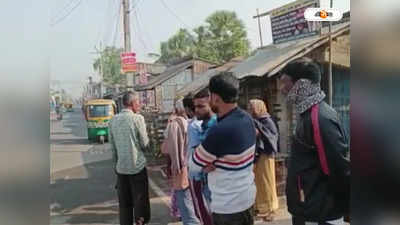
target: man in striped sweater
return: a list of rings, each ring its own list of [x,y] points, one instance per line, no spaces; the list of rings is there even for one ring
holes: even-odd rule
[[[211,128],[206,138],[202,144],[197,147],[190,161],[190,172],[198,172],[203,171],[208,172],[208,183],[211,193],[211,208],[214,225],[254,225],[252,207],[255,201],[256,189],[254,181],[253,166],[256,136],[255,129],[251,116],[237,106],[239,91],[239,82],[231,73],[223,72],[211,79],[209,84],[210,98],[210,104],[213,111],[217,113],[218,121],[217,125]]]

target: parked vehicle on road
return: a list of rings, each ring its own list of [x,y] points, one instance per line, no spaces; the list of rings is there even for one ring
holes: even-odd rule
[[[55,109],[57,117],[57,120],[62,120],[63,116],[62,106],[60,105],[56,105]]]
[[[64,106],[65,107],[67,112],[73,112],[74,111],[73,106],[73,104],[71,103],[65,103]]]
[[[108,136],[109,132],[108,128],[108,124],[111,119],[116,113],[116,105],[113,100],[103,99],[93,99],[95,100],[90,100],[86,102],[83,108],[87,122],[88,132],[88,137],[89,141],[98,141],[102,144],[108,140]]]

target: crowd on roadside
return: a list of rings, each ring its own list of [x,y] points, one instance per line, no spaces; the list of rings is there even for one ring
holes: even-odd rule
[[[161,150],[168,158],[168,171],[172,192],[171,211],[174,216],[181,218],[183,225],[252,225],[256,219],[272,222],[279,207],[276,187],[275,166],[275,156],[279,149],[279,129],[276,121],[272,118],[264,101],[259,99],[251,99],[246,110],[240,108],[237,103],[239,99],[239,81],[232,73],[222,72],[210,79],[208,87],[200,92],[175,99],[174,112],[169,118]],[[349,150],[349,143],[335,110],[324,102],[325,94],[320,88],[321,74],[318,64],[307,58],[301,58],[291,62],[282,70],[280,80],[282,93],[287,96],[287,103],[292,104],[298,116],[296,131],[293,137],[286,187],[287,207],[292,216],[293,225],[333,225],[342,224],[349,211],[349,192],[350,162],[346,157]],[[123,98],[124,109],[110,121],[110,141],[118,180],[117,184],[121,224],[147,224],[150,220],[150,205],[148,191],[148,182],[144,152],[148,144],[148,140],[144,118],[140,114],[140,105],[138,95],[134,93],[127,93]]]

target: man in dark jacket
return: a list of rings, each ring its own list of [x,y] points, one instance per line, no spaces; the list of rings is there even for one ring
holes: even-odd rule
[[[348,142],[335,110],[323,101],[325,95],[320,87],[321,73],[318,65],[308,58],[302,58],[289,63],[283,70],[280,80],[282,93],[286,95],[288,104],[293,104],[297,117],[296,131],[294,135],[289,164],[286,190],[288,209],[293,218],[293,225],[312,225],[343,224],[343,216],[348,213],[349,186],[348,181],[350,174],[350,164],[346,156],[349,149]]]

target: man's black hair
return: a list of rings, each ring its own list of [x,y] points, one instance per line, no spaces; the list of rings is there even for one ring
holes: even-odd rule
[[[321,71],[319,65],[316,63],[311,59],[306,57],[302,57],[302,58],[297,59],[289,63],[282,69],[281,74],[285,74],[291,77],[293,81],[294,82],[295,82],[300,79],[308,79],[312,81],[314,83],[320,83],[321,79]]]
[[[207,88],[205,88],[203,89],[199,92],[195,94],[193,99],[203,98],[211,96],[209,94],[209,89]]]
[[[188,93],[184,98],[183,100],[183,104],[185,108],[188,108],[192,110],[193,112],[195,109],[193,101],[193,95],[192,93]]]
[[[131,91],[126,92],[123,96],[122,99],[122,101],[124,106],[129,106],[134,99],[138,97],[137,94]]]
[[[211,78],[209,85],[209,91],[220,96],[225,103],[237,103],[237,102],[239,98],[239,80],[230,72],[222,72],[217,75]]]

